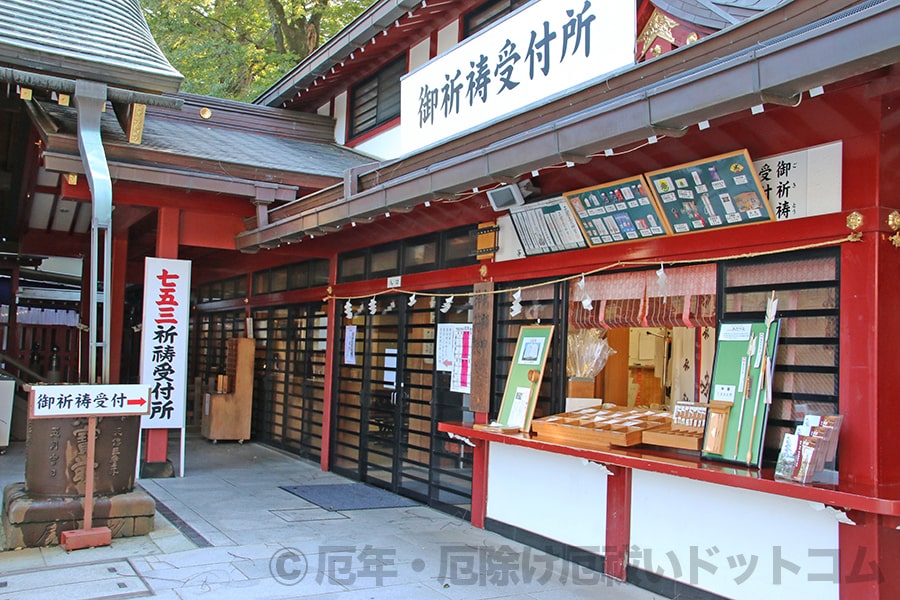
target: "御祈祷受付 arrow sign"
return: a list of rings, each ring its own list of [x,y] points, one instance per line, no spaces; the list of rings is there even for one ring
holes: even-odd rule
[[[95,416],[115,416],[144,415],[149,412],[149,386],[140,384],[106,384],[86,385],[74,384],[72,385],[32,385],[30,392],[30,414],[34,418]]]

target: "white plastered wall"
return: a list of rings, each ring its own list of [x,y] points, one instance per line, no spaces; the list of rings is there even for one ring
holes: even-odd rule
[[[837,583],[838,513],[820,504],[650,472],[634,470],[632,478],[631,547],[630,565],[657,572],[662,576],[736,600],[757,600],[761,598],[814,598],[821,600],[839,598],[839,587]]]
[[[489,454],[487,517],[598,554],[602,554],[606,536],[607,470],[602,466],[577,458],[505,444],[491,443]]]
[[[427,38],[411,47],[409,51],[408,66],[408,71],[412,71],[428,61],[431,58],[429,54],[430,50],[430,39]]]
[[[347,138],[346,134],[347,130],[347,105],[348,93],[345,91],[334,98],[334,112],[333,117],[335,120],[335,141],[340,144],[345,144]]]
[[[354,146],[355,149],[359,151],[380,159],[387,160],[398,157],[400,152],[400,127],[394,127],[384,132],[374,136]]]
[[[460,41],[460,30],[459,21],[456,20],[438,31],[437,44],[437,54],[440,54],[450,49]]]

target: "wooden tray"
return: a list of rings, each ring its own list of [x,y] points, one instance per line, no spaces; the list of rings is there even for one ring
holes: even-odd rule
[[[690,450],[698,451],[702,448],[703,435],[703,431],[689,431],[681,429],[674,429],[669,425],[665,425],[658,428],[645,431],[642,438],[643,443],[654,445]]]
[[[608,407],[597,406],[532,420],[532,427],[539,439],[559,443],[591,449],[605,449],[611,445],[622,446],[632,446],[642,443],[646,431],[669,424],[671,418],[668,413],[646,409],[635,409],[623,407]]]

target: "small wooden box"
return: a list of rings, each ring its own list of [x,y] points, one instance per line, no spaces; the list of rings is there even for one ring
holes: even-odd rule
[[[711,401],[710,405],[707,429],[702,451],[715,454],[723,454],[725,437],[727,431],[729,415],[732,408],[732,402]]]
[[[580,398],[591,398],[595,397],[595,382],[594,378],[570,377],[567,381],[567,397]]]
[[[661,446],[696,451],[701,449],[704,431],[709,405],[704,403],[684,402],[677,402],[674,408],[671,424],[647,432],[643,438],[643,443]]]

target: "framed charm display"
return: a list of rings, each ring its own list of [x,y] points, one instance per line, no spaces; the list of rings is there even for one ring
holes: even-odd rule
[[[655,201],[647,189],[647,184],[643,176],[638,176],[619,180],[592,187],[567,192],[565,196],[575,214],[577,221],[589,245],[594,247],[617,242],[669,235],[669,231],[660,215]]]
[[[746,150],[738,151],[651,172],[645,174],[651,190],[659,202],[662,217],[674,234],[774,220],[775,216],[760,184],[757,173]]]

